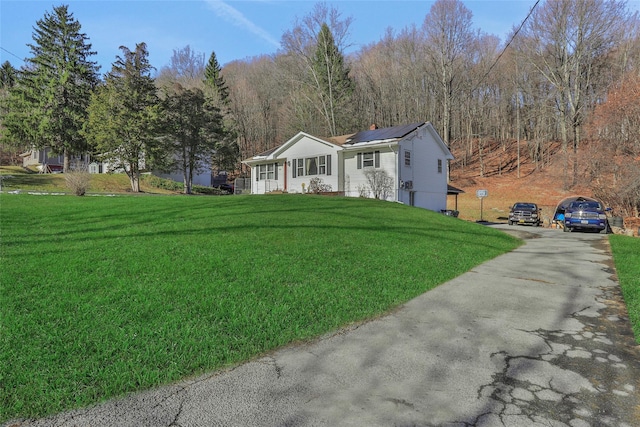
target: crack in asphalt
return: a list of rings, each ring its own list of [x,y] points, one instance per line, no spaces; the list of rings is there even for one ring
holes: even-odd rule
[[[175,416],[173,420],[169,425],[168,427],[178,427],[182,426],[179,423],[179,419],[182,413],[185,401],[186,400],[182,399],[181,398],[180,405]]]
[[[584,325],[581,330],[545,330],[525,331],[543,339],[547,350],[534,355],[510,355],[503,351],[493,353],[490,357],[501,369],[492,376],[493,381],[480,387],[478,397],[488,398],[490,410],[479,415],[473,420],[461,420],[446,425],[470,427],[490,425],[514,425],[603,426],[630,427],[638,424],[638,410],[629,412],[627,408],[640,408],[640,400],[637,389],[640,382],[639,366],[640,352],[632,340],[633,334],[628,331],[621,334],[621,330],[628,329],[628,325],[620,315],[616,300],[620,298],[619,291],[606,287],[602,300],[608,306],[602,310],[598,319],[580,314],[594,307],[576,311],[570,316]],[[609,337],[621,337],[625,345],[617,345]],[[531,376],[535,372],[539,373],[537,377]]]

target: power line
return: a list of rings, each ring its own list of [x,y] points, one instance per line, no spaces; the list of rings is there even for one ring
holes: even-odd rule
[[[489,74],[501,58],[520,31],[523,27],[526,22],[530,17],[537,5],[539,4],[540,0],[537,0],[535,4],[531,8],[528,14],[521,23],[518,28],[511,37],[498,56],[482,78],[478,81],[477,85],[473,88],[471,92],[474,92],[485,79]]]
[[[0,47],[0,51],[1,50],[13,56],[23,62],[25,62],[25,60],[12,52],[2,47]]]

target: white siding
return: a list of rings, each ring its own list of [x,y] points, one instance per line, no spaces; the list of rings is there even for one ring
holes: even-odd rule
[[[306,192],[308,190],[311,179],[316,178],[321,179],[323,184],[331,186],[331,191],[339,191],[339,187],[338,147],[303,135],[302,138],[278,154],[278,159],[286,159],[287,166],[286,174],[287,182],[286,191],[293,193],[299,193],[303,191],[303,183]],[[317,158],[321,156],[326,158],[328,154],[330,157],[330,165],[326,165],[330,172],[330,174],[300,175],[296,172],[294,178],[294,159],[298,159]]]
[[[446,166],[447,162],[445,153],[426,129],[422,129],[414,138],[401,141],[399,145],[400,171],[399,180],[414,182],[412,190],[402,190],[399,200],[409,205],[409,192],[414,191],[414,206],[437,211],[446,209],[447,185]],[[405,167],[404,162],[404,150],[411,150],[411,167]],[[442,160],[442,172],[438,173],[438,159]]]
[[[195,185],[209,187],[211,186],[211,172],[204,172],[199,174],[195,174],[192,179],[192,184]],[[154,172],[154,175],[164,179],[167,179],[182,183],[184,182],[184,176],[182,172],[160,173]]]
[[[252,166],[252,193],[257,194],[278,190],[285,190],[292,193],[307,191],[311,180],[316,177],[321,179],[323,184],[331,186],[331,191],[343,191],[347,197],[374,196],[365,175],[366,169],[384,170],[392,180],[391,190],[386,199],[436,211],[446,209],[447,191],[447,160],[452,156],[431,125],[426,123],[417,131],[412,133],[405,139],[357,143],[353,146],[338,146],[301,132],[275,151],[262,157],[256,157],[246,162]],[[306,158],[326,158],[330,155],[330,174],[309,174],[306,165]],[[278,164],[278,179],[261,179],[258,170],[260,164],[276,163]],[[374,153],[379,151],[379,166],[358,166],[358,153]],[[297,168],[299,159],[304,159],[302,176]],[[410,152],[410,165],[405,165],[405,151]],[[442,171],[438,173],[438,160],[442,161]],[[404,183],[412,183],[411,188]]]
[[[23,166],[26,167],[30,166],[47,164],[52,165],[63,165],[64,161],[64,155],[53,155],[50,148],[47,147],[43,149],[38,149],[32,148],[29,156],[23,157]]]
[[[283,161],[279,160],[268,160],[252,166],[251,175],[252,184],[251,185],[251,190],[252,194],[263,194],[271,192],[284,190],[284,185],[285,181],[284,174],[285,167]],[[269,174],[265,177],[261,177],[260,172],[260,165],[273,165],[273,174]]]
[[[339,176],[340,168],[338,156],[339,147],[335,145],[313,138],[305,134],[300,133],[271,155],[252,164],[252,194],[263,194],[275,191],[285,191],[293,193],[299,193],[308,191],[311,179],[319,178],[322,184],[331,186],[331,191],[339,191]],[[299,174],[298,170],[294,171],[296,160],[301,159],[306,163],[306,159],[315,158],[319,161],[319,157],[323,158],[325,162],[324,166],[325,172],[321,174],[319,165],[315,174],[309,175],[303,166],[303,175]],[[259,171],[260,165],[273,164],[277,162],[277,177],[272,179],[261,177]],[[327,156],[330,156],[328,165],[326,163]]]
[[[393,189],[387,200],[393,201],[397,200],[398,189],[396,152],[393,147],[385,146],[386,147],[375,146],[368,148],[363,147],[361,150],[351,150],[343,153],[344,167],[344,188],[345,196],[352,197],[360,197],[362,193],[366,193],[368,197],[373,197],[369,184],[365,176],[365,171],[372,168],[368,167],[358,168],[357,153],[362,153],[379,151],[380,155],[380,163],[379,168],[373,168],[386,171],[393,180]]]

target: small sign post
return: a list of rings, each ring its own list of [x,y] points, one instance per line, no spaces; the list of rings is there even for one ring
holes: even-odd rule
[[[481,216],[480,220],[482,223],[483,219],[483,199],[488,196],[488,191],[485,189],[480,189],[476,191],[476,196],[480,199],[481,205]]]

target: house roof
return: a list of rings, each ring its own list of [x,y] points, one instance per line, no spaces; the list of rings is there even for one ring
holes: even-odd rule
[[[277,146],[262,152],[257,154],[252,157],[254,158],[263,157],[267,157],[274,152],[279,149],[282,145],[282,144],[278,146]]]
[[[310,135],[304,132],[300,132],[286,142],[270,149],[255,155],[248,159],[242,161],[247,164],[257,162],[262,162],[275,159],[281,154],[281,152],[297,142],[301,139],[306,137],[326,145],[339,147],[347,136],[341,137],[340,136],[334,137],[322,138]]]
[[[304,132],[300,132],[286,142],[243,161],[243,163],[249,164],[257,162],[263,162],[275,159],[280,155],[283,150],[305,137],[310,138],[322,143],[339,147],[343,149],[357,149],[369,143],[385,143],[400,140],[418,129],[426,126],[426,130],[431,133],[434,138],[445,154],[447,159],[453,159],[451,153],[433,127],[430,122],[418,122],[410,124],[377,129],[371,129],[355,133],[332,137],[318,137],[310,135]]]
[[[321,139],[327,142],[337,145],[341,146],[347,142],[351,137],[355,135],[356,134],[350,133],[352,134],[348,134],[331,137],[322,137],[318,138]]]
[[[365,142],[377,141],[403,138],[407,135],[426,123],[422,122],[418,122],[410,124],[398,126],[384,128],[361,131],[346,139],[345,144],[355,144]]]
[[[466,192],[461,189],[457,188],[449,184],[447,186],[447,194],[452,195],[463,193],[465,193]]]

